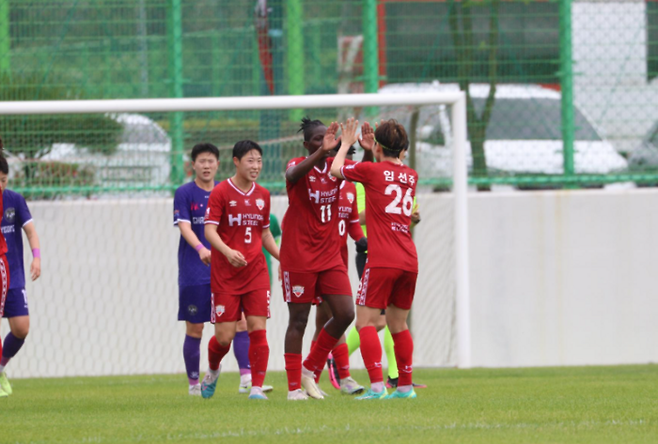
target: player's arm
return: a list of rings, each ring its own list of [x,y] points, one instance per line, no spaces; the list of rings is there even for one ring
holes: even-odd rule
[[[239,251],[231,249],[229,246],[224,243],[217,231],[217,225],[210,223],[206,223],[204,227],[204,233],[206,238],[213,248],[217,250],[225,256],[231,265],[237,268],[242,267],[247,265],[247,262],[243,255]]]
[[[411,215],[411,220],[413,224],[418,224],[421,220],[418,203],[416,201],[415,203],[412,214]]]
[[[279,248],[273,235],[270,228],[264,228],[262,232],[262,244],[265,250],[269,252],[271,256],[278,260],[279,260]]]
[[[205,264],[209,266],[211,258],[211,253],[201,242],[192,229],[190,222],[179,220],[177,224],[182,235],[186,242],[198,252],[200,260]]]
[[[359,213],[359,221],[360,225],[366,225],[366,220],[365,211],[366,211],[365,209]]]
[[[30,274],[33,281],[39,278],[41,273],[40,250],[40,243],[39,239],[34,223],[31,221],[23,226],[29,244],[33,254],[33,259],[30,268]]]
[[[324,137],[322,147],[298,164],[287,169],[285,176],[287,181],[293,184],[310,172],[314,166],[318,165],[325,157],[326,153],[334,148],[340,139],[336,140],[336,136],[339,126],[336,122],[332,122],[327,131]]]
[[[331,175],[340,179],[344,179],[341,169],[345,164],[346,155],[349,149],[357,140],[356,131],[358,127],[358,121],[353,118],[349,118],[345,124],[341,124],[342,142],[337,154],[333,161],[331,168]]]

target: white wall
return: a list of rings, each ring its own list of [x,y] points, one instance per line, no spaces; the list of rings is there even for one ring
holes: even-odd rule
[[[470,236],[473,362],[477,366],[522,366],[658,362],[658,322],[654,321],[658,310],[658,274],[654,270],[658,260],[658,190],[633,190],[620,192],[598,191],[475,194],[470,197]],[[170,199],[113,201],[37,202],[30,204],[42,242],[43,277],[27,287],[33,326],[25,346],[9,368],[12,377],[169,373],[185,372],[181,355],[184,327],[177,320],[177,230],[172,227],[172,203]],[[452,197],[445,193],[418,196],[423,218],[415,233],[420,259],[420,273],[412,320],[416,366],[455,365],[452,242]],[[283,370],[283,341],[288,313],[278,284],[273,285],[272,318],[268,325],[271,370]],[[273,198],[273,212],[282,217],[287,202],[284,197]],[[231,355],[223,364],[226,372],[238,369]],[[358,353],[352,356],[352,365],[363,367]],[[213,329],[207,326],[203,348]],[[351,269],[354,292],[358,283]],[[3,320],[3,336],[8,326]]]

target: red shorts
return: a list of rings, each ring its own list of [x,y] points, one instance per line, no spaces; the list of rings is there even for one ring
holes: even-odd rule
[[[0,318],[3,314],[10,281],[9,280],[9,268],[7,260],[5,255],[1,255],[0,258]]]
[[[212,309],[210,322],[214,324],[225,322],[238,322],[241,318],[241,313],[244,312],[245,316],[253,316],[270,317],[270,312],[269,308],[270,302],[270,290],[266,289],[261,289],[238,295],[228,294],[211,294],[211,305]]]
[[[386,309],[389,305],[393,305],[401,309],[410,310],[414,296],[417,278],[417,273],[402,270],[394,268],[371,268],[366,265],[359,287],[357,295],[356,304],[373,308]]]
[[[292,272],[283,271],[283,294],[285,302],[292,303],[321,303],[320,297],[324,295],[352,295],[351,285],[346,270],[336,269],[332,269],[314,273]]]

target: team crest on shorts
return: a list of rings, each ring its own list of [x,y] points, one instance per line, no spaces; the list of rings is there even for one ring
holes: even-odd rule
[[[354,197],[355,197],[353,193],[347,193],[346,197],[350,204],[352,204],[354,201]]]
[[[293,286],[292,290],[294,295],[299,298],[300,297],[304,294],[304,287],[302,286]]]
[[[189,305],[188,308],[188,313],[193,316],[197,314],[198,310],[197,306],[193,305]]]
[[[256,199],[255,203],[259,210],[262,210],[264,207],[264,200],[262,199]]]
[[[216,316],[220,317],[224,314],[225,310],[225,306],[223,305],[217,305],[215,309],[216,315]]]

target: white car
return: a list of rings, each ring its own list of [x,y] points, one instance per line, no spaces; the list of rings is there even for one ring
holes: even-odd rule
[[[487,166],[491,175],[563,175],[563,149],[561,127],[561,92],[535,85],[497,85],[492,115],[486,132],[484,147]],[[451,134],[449,113],[445,105],[420,108],[417,130],[417,166],[422,177],[446,177],[452,174],[452,155],[449,148]],[[627,162],[610,143],[602,139],[586,116],[576,108],[575,113],[576,130],[574,148],[574,165],[576,174],[604,174],[626,170],[628,166]],[[416,92],[453,92],[459,89],[458,85],[433,83],[420,84],[389,84],[378,90],[382,94],[400,94]],[[409,128],[411,113],[411,107],[381,107],[382,118],[395,118]],[[489,90],[489,84],[471,84],[470,91],[477,113],[481,115]],[[467,148],[467,165],[472,169],[470,141]]]

